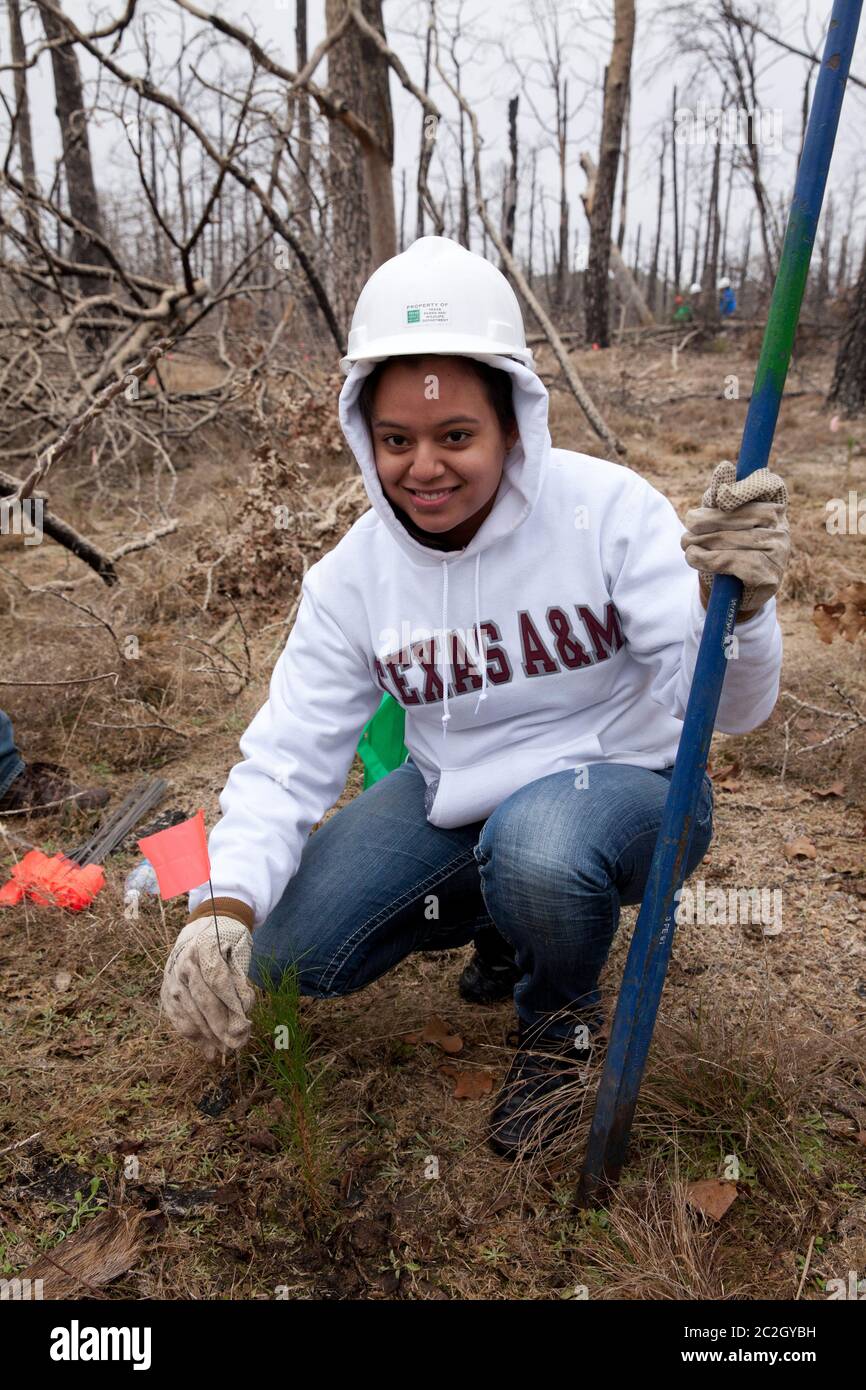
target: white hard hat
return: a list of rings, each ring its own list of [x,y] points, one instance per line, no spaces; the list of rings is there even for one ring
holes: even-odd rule
[[[693,294],[701,292],[702,287],[699,282],[693,282],[690,287],[689,293]]]
[[[717,284],[717,288],[720,289],[729,288],[731,285],[731,281],[727,276],[723,276],[718,280]]]
[[[356,361],[379,361],[394,356],[421,353],[482,357],[492,355],[512,357],[527,367],[533,367],[533,354],[527,347],[519,301],[504,275],[490,262],[447,237],[427,236],[417,239],[407,250],[383,263],[370,277],[360,293],[353,315],[346,356],[341,359],[341,368],[346,375]]]

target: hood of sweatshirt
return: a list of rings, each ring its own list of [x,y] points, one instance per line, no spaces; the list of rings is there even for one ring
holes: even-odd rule
[[[482,672],[482,683],[475,711],[487,697],[487,669],[482,657],[479,601],[482,557],[504,537],[511,535],[533,513],[550,460],[551,440],[548,424],[549,393],[537,373],[509,357],[478,354],[476,359],[507,372],[512,378],[513,407],[519,432],[517,441],[504,459],[502,476],[492,509],[467,547],[446,552],[424,544],[408,532],[383,491],[377,472],[370,434],[357,401],[364,380],[376,364],[370,360],[354,363],[339,396],[339,415],[342,431],[358,463],[370,504],[412,565],[423,568],[440,569],[442,599],[442,634],[448,633],[448,566],[475,559],[475,650],[473,656]],[[443,675],[444,694],[442,724],[446,734],[449,716],[445,642],[439,644]]]

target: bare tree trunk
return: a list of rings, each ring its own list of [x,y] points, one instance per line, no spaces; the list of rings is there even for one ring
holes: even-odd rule
[[[737,298],[742,303],[743,295],[747,279],[751,252],[751,242],[753,215],[753,211],[751,211],[748,220],[743,249],[740,279]]]
[[[721,274],[727,274],[728,268],[728,233],[735,159],[732,151],[729,166],[724,218],[721,241],[720,260]]]
[[[840,405],[848,415],[860,414],[866,406],[866,247],[864,252],[859,274],[836,359],[833,379],[827,399],[828,403]]]
[[[297,154],[298,175],[296,181],[296,199],[295,214],[302,225],[302,234],[306,233],[312,244],[313,236],[311,188],[312,150],[312,125],[310,104],[308,94],[302,91],[297,94],[296,101],[298,123]],[[296,0],[296,23],[295,30],[296,67],[299,72],[305,67],[308,55],[307,18],[307,0]]]
[[[396,254],[396,222],[392,180],[394,137],[389,81],[390,66],[370,38],[362,34],[360,38],[360,55],[363,74],[361,107],[358,113],[376,133],[377,148],[363,150],[363,168],[369,215],[371,263],[373,269]],[[367,21],[384,36],[384,25],[381,0],[362,0],[361,9]]]
[[[665,252],[665,257],[663,287],[661,310],[663,319],[667,317],[667,311],[669,291],[669,278],[670,248],[668,247]]]
[[[330,122],[328,129],[328,199],[330,214],[331,299],[341,328],[347,324],[358,293],[374,267],[370,264],[370,236],[369,213],[365,195],[363,172],[357,142],[352,134],[339,122]],[[328,51],[328,86],[352,109],[360,113],[362,76],[359,63],[360,35],[351,27]],[[326,0],[325,15],[328,34],[339,25],[345,14],[346,0]]]
[[[345,321],[364,282],[378,265],[396,254],[396,221],[392,181],[393,149],[393,127],[388,80],[390,67],[371,39],[352,25],[328,51],[329,85],[376,134],[376,146],[362,146],[359,153],[358,140],[338,122],[331,121],[329,133],[329,175],[334,203],[332,256],[346,280],[336,288],[339,311]],[[369,24],[385,36],[380,0],[361,0],[360,11]],[[326,0],[326,20],[328,33],[342,21],[347,7],[346,0]]]
[[[655,320],[633,276],[615,243],[611,241],[609,255],[609,278],[613,277],[620,300],[633,306],[640,322],[646,326],[652,326]],[[590,156],[584,151],[580,157],[580,164],[587,178],[587,190],[581,195],[587,218],[591,224],[597,178],[596,168]]]
[[[754,113],[759,107],[753,33],[749,41],[743,31],[743,20],[723,2],[721,12],[730,35],[727,57],[734,84],[736,98],[741,110]],[[754,120],[750,113],[747,120],[747,157],[759,219],[759,227],[764,252],[766,285],[772,285],[776,272],[776,252],[779,239],[772,206],[764,186],[759,149],[754,136]],[[734,37],[735,33],[740,42],[739,53]]]
[[[833,235],[834,215],[833,196],[831,191],[827,198],[827,203],[824,211],[821,244],[821,251],[816,282],[816,300],[819,311],[825,307],[829,296],[830,284],[830,253]]]
[[[566,168],[567,148],[567,102],[568,84],[566,79],[563,83],[563,93],[561,106],[557,114],[559,158],[560,188],[559,248],[557,266],[556,302],[563,309],[566,301],[566,274],[568,269],[569,211],[567,196],[567,172]]]
[[[89,229],[101,238],[103,234],[103,226],[93,171],[80,70],[73,42],[60,42],[51,48],[51,58],[54,81],[57,117],[60,127],[69,212],[84,229]],[[82,230],[73,234],[72,258],[79,264],[105,265],[107,261],[102,249]],[[61,40],[68,34],[61,19],[46,6],[40,3],[39,7],[46,38],[50,41]],[[89,296],[105,291],[111,287],[104,277],[93,277],[83,274],[78,278],[82,293]],[[54,10],[61,10],[60,0],[53,0]]]
[[[854,240],[854,232],[855,212],[859,205],[859,187],[860,179],[859,171],[854,174],[850,187],[848,199],[848,217],[846,229],[842,241],[842,248],[837,276],[837,292],[841,291],[847,287],[849,270],[849,257]]]
[[[605,85],[600,156],[591,216],[589,263],[585,279],[585,329],[587,343],[598,342],[603,348],[609,345],[608,305],[609,301],[608,271],[610,266],[613,199],[619,161],[624,111],[630,83],[631,61],[635,30],[635,0],[614,0],[614,34],[612,52]]]
[[[684,261],[686,253],[686,248],[688,232],[687,222],[688,208],[690,145],[686,141],[684,148],[682,167],[682,177],[681,181],[682,187],[680,217],[681,239],[681,250],[680,269],[683,274],[685,270]]]
[[[506,177],[503,214],[503,240],[509,255],[513,255],[517,196],[518,162],[517,124],[518,96],[510,98],[508,108],[510,163]]]
[[[16,106],[16,125],[23,186],[28,197],[24,205],[25,220],[29,236],[37,242],[41,239],[39,210],[30,199],[38,195],[38,184],[36,174],[25,67],[17,65],[14,72],[14,86]],[[15,65],[24,64],[27,56],[22,34],[19,0],[8,0],[11,57]]]
[[[432,11],[428,17],[428,24],[426,34],[423,90],[425,95],[429,95],[431,60],[433,32],[433,16]],[[416,216],[416,239],[424,237],[424,228],[425,206],[423,194],[423,181],[419,177],[417,185]],[[425,146],[428,136],[426,119],[422,110],[420,139],[419,162],[419,170],[424,167],[425,155]]]
[[[835,291],[837,295],[843,292],[846,286],[847,274],[848,246],[848,232],[846,231],[841,238],[836,276]]]
[[[529,233],[527,281],[532,288],[534,276],[534,229],[537,171],[537,149],[533,149],[529,213]]]
[[[703,191],[699,190],[694,233],[695,237],[693,253],[692,272],[692,283],[697,282],[700,262],[701,235],[703,220]]]
[[[470,226],[469,189],[465,164],[465,147],[464,114],[461,107],[460,116],[460,128],[459,132],[461,173],[460,182],[460,207],[459,238],[462,245],[470,249]]]
[[[676,97],[677,89],[675,84],[673,89],[671,126],[672,130],[671,138],[672,158],[672,187],[674,231],[674,247],[673,251],[674,269],[674,283],[679,289],[680,279],[681,255],[679,215],[677,143],[675,114],[676,110]]]
[[[803,93],[801,107],[801,124],[800,139],[797,160],[797,165],[799,165],[805,139],[808,120],[811,76],[814,64],[810,64],[807,70],[803,88]]]
[[[624,119],[624,141],[620,185],[620,204],[619,225],[616,241],[619,251],[623,250],[625,236],[629,172],[631,107],[630,90],[627,90],[626,97]]]
[[[660,159],[656,232],[654,241],[651,265],[646,290],[646,297],[649,308],[656,315],[658,306],[656,302],[658,267],[664,202],[665,182],[665,163],[667,132],[663,131],[661,155]]]
[[[718,274],[718,263],[721,234],[721,220],[719,210],[719,197],[721,146],[721,141],[716,143],[713,162],[711,187],[709,197],[708,220],[703,271],[703,281],[705,288],[703,299],[703,314],[705,319],[712,323],[718,323],[720,317],[716,285]]]

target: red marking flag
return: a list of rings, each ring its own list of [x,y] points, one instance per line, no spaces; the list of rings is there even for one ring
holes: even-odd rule
[[[204,819],[204,811],[200,809],[194,817],[175,826],[139,840],[138,847],[152,865],[156,874],[162,899],[169,899],[202,884],[210,878],[210,867]]]

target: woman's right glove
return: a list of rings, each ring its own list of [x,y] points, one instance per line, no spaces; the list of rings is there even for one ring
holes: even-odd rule
[[[197,1045],[209,1060],[217,1060],[228,1051],[240,1048],[248,1041],[251,1026],[248,1016],[255,999],[255,990],[247,976],[252,950],[252,934],[244,922],[227,914],[222,901],[216,900],[216,922],[209,902],[207,912],[197,916],[182,929],[166,964],[160,998],[163,1009],[177,1032]]]
[[[687,511],[681,543],[687,563],[699,571],[701,588],[708,600],[715,574],[730,574],[740,578],[743,585],[738,621],[756,611],[779,590],[790,552],[790,534],[787,513],[787,489],[783,479],[767,468],[759,469],[741,480],[736,479],[736,464],[725,459],[716,466],[700,507]]]

